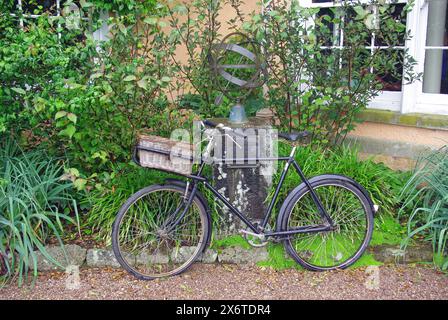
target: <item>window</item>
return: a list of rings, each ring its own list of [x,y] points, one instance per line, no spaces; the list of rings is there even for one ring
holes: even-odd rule
[[[448,35],[447,28],[448,24],[447,13],[448,9],[447,0],[433,0],[428,3],[428,14],[426,35],[425,54],[423,86],[423,93],[444,94],[448,94]]]
[[[383,35],[375,33],[374,29],[381,28],[382,23],[387,23],[387,19],[399,20],[401,23],[406,24],[406,15],[402,13],[406,2],[407,1],[403,0],[388,3],[392,12],[391,16],[380,13],[376,6],[367,6],[369,1],[366,1],[366,9],[370,11],[375,18],[369,22],[373,25],[370,29],[366,26],[369,36],[365,41],[366,59],[370,55],[374,54],[375,50],[391,50],[395,51],[391,56],[395,65],[395,72],[392,74],[376,74],[377,78],[383,85],[383,91],[369,105],[371,108],[384,109],[399,111],[401,107],[402,89],[403,62],[401,53],[405,47],[405,37],[406,29],[396,35],[397,41],[392,42]],[[328,15],[333,16],[337,12],[336,8],[340,7],[340,2],[331,0],[300,0],[301,5],[309,7],[320,8],[317,16]],[[328,47],[322,49],[342,49],[346,43],[343,24],[350,21],[343,21],[340,25],[328,26],[333,32],[333,38],[327,43]],[[344,18],[348,20],[356,15],[356,11],[346,13]],[[375,73],[372,67],[369,71]]]
[[[404,39],[405,29],[403,32],[403,36],[393,49],[398,51],[406,49],[417,62],[416,71],[424,75],[420,81],[416,81],[411,84],[407,84],[402,80],[403,64],[398,58],[396,64],[396,75],[379,75],[384,84],[382,93],[369,104],[369,108],[390,110],[405,113],[448,114],[448,0],[416,0],[412,10],[405,16],[400,14],[407,0],[390,1],[392,0],[384,0],[395,8],[393,14],[388,17],[381,17],[377,23],[386,23],[385,19],[402,19],[411,35],[410,39]],[[330,8],[338,7],[338,0],[300,0],[301,5],[320,9],[318,14],[330,14]],[[371,36],[366,43],[366,50],[372,51],[385,49],[384,40],[373,32]],[[328,44],[329,48],[344,47],[344,30],[335,26],[333,29],[334,35],[332,42]]]
[[[448,14],[448,0],[418,0],[409,16],[408,28],[412,31],[412,39],[406,44],[415,59],[418,63],[418,71],[423,73],[423,80],[404,87],[402,108],[400,112],[407,113],[411,112],[448,115],[448,24],[447,20]]]
[[[67,17],[66,24],[66,28],[76,28],[79,26],[80,20],[89,21],[89,17],[81,10],[80,1],[78,0],[71,1],[65,0],[15,0],[14,5],[16,12],[11,13],[12,16],[19,16],[18,22],[20,27],[22,28],[26,27],[27,21],[30,19],[35,19],[39,17],[44,13],[49,14],[47,15],[57,17],[61,15]],[[101,28],[92,33],[96,40],[106,40],[107,38],[108,28],[105,22],[101,27]],[[100,18],[104,20],[108,19],[108,14],[106,12],[102,12]],[[17,15],[17,11],[21,13],[21,15]]]
[[[51,16],[61,16],[63,13],[66,14],[76,13],[79,14],[79,8],[75,1],[66,8],[63,6],[66,1],[62,0],[15,0],[14,5],[15,9],[22,14],[19,18],[19,25],[23,28],[26,24],[28,19],[35,19],[39,17],[45,12]],[[16,16],[16,13],[12,13],[13,16]]]

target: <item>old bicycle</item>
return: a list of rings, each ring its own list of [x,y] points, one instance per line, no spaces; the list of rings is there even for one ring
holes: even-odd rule
[[[308,269],[318,271],[346,268],[359,259],[368,246],[372,235],[375,213],[377,209],[364,188],[352,179],[346,176],[331,174],[320,175],[307,179],[295,159],[296,145],[287,157],[269,157],[258,160],[265,161],[279,161],[285,163],[278,185],[265,213],[263,220],[257,223],[251,221],[212,186],[204,173],[205,161],[200,163],[197,172],[191,173],[189,169],[176,172],[184,176],[184,180],[168,179],[162,184],[149,186],[138,191],[127,200],[120,209],[113,226],[112,238],[113,250],[120,265],[129,272],[138,278],[147,280],[179,274],[184,271],[201,256],[210,243],[211,231],[211,215],[209,205],[199,189],[200,184],[206,188],[249,228],[242,233],[263,242],[271,240],[282,242],[288,254],[298,263]],[[279,209],[274,228],[269,227],[274,207],[286,176],[292,166],[303,182],[289,193]],[[169,157],[170,152],[157,147],[138,144],[134,151],[134,161],[141,165],[138,153],[142,152]],[[239,135],[230,128],[205,120],[202,125],[219,129],[222,133]],[[300,133],[279,133],[279,137],[292,141],[297,141],[307,133]],[[210,137],[204,154],[210,156],[214,137]],[[170,171],[163,162],[154,168]]]

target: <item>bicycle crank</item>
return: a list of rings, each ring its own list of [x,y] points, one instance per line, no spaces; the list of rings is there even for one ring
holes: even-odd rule
[[[253,247],[264,247],[268,242],[268,241],[264,234],[259,234],[255,233],[248,228],[249,229],[244,229],[240,230],[240,232],[248,243]],[[267,228],[269,228],[268,225]]]

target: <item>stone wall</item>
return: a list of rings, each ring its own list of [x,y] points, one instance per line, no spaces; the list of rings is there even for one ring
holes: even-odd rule
[[[55,260],[59,262],[60,266],[55,265],[40,253],[36,251],[38,271],[53,271],[58,270],[62,271],[74,266],[95,268],[104,267],[121,268],[111,249],[101,248],[86,249],[76,245],[65,245],[68,260],[66,260],[63,249],[58,246],[49,246],[45,248]],[[237,246],[223,248],[219,250],[207,249],[200,257],[197,262],[206,263],[241,264],[253,264],[264,261],[268,261],[270,257],[266,247],[246,249]],[[370,247],[369,250],[377,261],[389,264],[397,263],[400,264],[406,264],[420,262],[431,262],[433,258],[432,247],[426,244],[418,244],[407,249],[406,251],[402,250],[397,246],[385,245]]]

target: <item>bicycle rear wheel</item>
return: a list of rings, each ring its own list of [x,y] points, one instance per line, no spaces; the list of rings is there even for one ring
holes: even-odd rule
[[[373,229],[373,213],[369,202],[365,195],[354,185],[338,179],[330,178],[315,181],[312,186],[325,209],[333,221],[336,230],[331,231],[314,233],[300,233],[289,237],[284,243],[286,250],[292,258],[305,268],[316,271],[336,269],[343,269],[351,265],[359,259],[369,244]],[[285,211],[285,215],[282,221],[283,230],[288,230],[303,226],[321,225],[326,223],[319,213],[308,188],[302,188],[291,200]]]
[[[112,238],[113,250],[118,261],[123,268],[138,278],[148,280],[175,275],[185,271],[198,257],[204,249],[209,230],[209,223],[205,208],[199,199],[195,197],[183,217],[181,216],[187,204],[189,195],[185,196],[185,189],[174,185],[153,185],[139,191],[129,198],[119,211],[113,226]]]

